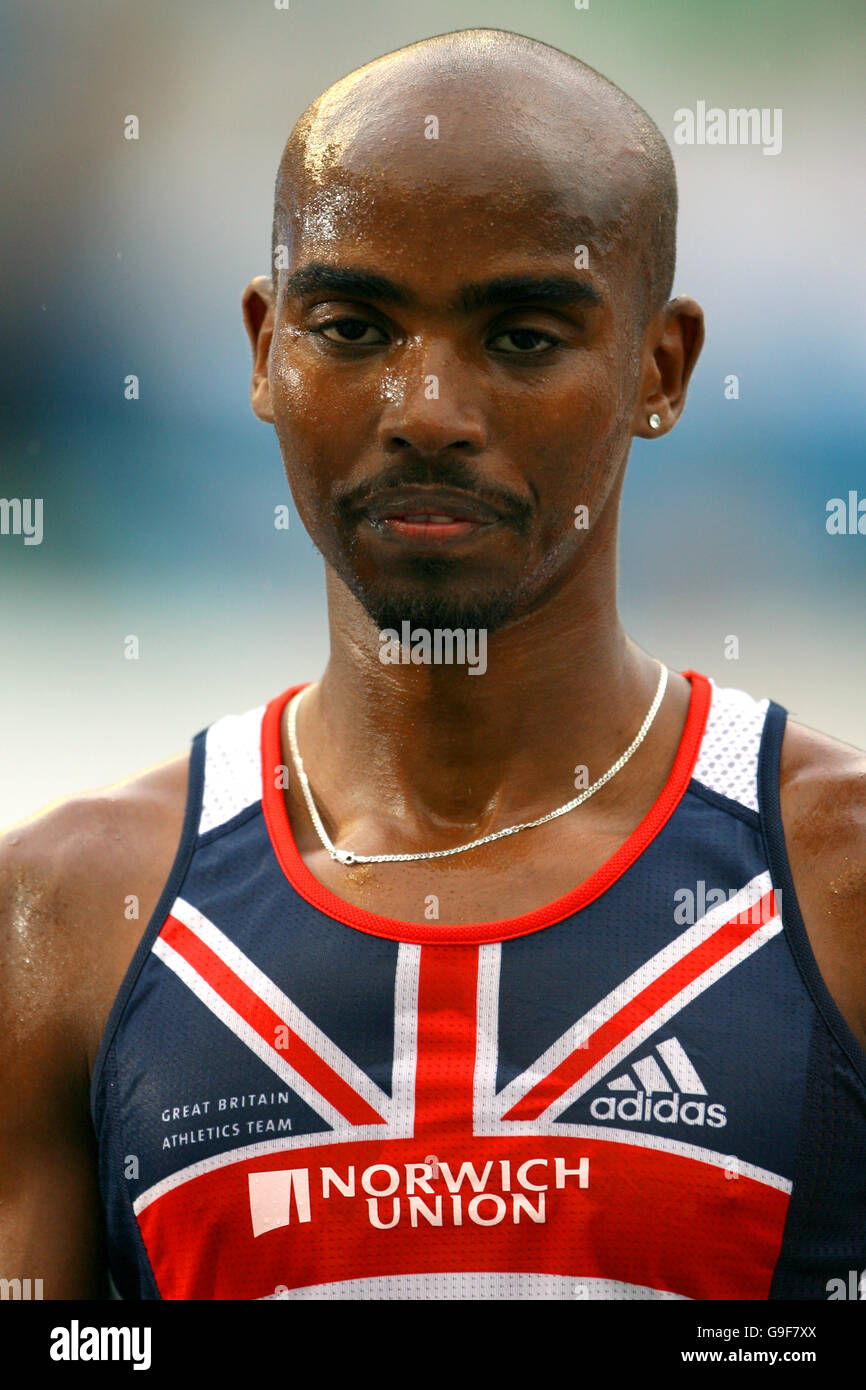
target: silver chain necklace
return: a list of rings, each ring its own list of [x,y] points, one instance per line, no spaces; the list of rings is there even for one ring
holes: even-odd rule
[[[649,710],[634,740],[620,757],[603,776],[572,800],[539,819],[514,825],[457,847],[431,852],[420,852],[391,855],[364,855],[335,847],[327,835],[314,802],[297,743],[296,730],[297,709],[302,698],[312,686],[306,687],[290,700],[288,715],[288,732],[291,751],[309,813],[321,841],[332,859],[342,864],[398,862],[441,858],[468,851],[487,843],[546,823],[569,812],[584,802],[619,772],[646,737],[662,701],[667,684],[668,668],[659,661],[660,675],[656,692]]]

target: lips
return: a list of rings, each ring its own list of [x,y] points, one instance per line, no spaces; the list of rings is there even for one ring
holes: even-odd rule
[[[379,519],[383,520],[411,522],[429,524],[450,524],[456,522],[471,522],[475,519],[464,515],[425,514],[409,511],[392,512],[388,511]]]
[[[456,523],[489,524],[500,519],[499,512],[476,497],[454,491],[413,488],[402,490],[394,490],[368,501],[362,510],[369,520],[376,523],[390,521],[424,525],[452,525]]]

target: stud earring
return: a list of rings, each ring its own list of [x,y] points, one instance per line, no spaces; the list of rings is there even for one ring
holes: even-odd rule
[[[651,429],[659,429],[661,422],[661,416],[657,413],[654,412],[648,416],[648,422]]]

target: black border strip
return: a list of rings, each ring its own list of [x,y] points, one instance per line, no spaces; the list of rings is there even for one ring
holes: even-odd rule
[[[92,1124],[97,1127],[97,1099],[106,1057],[132,990],[185,877],[197,843],[201,812],[204,778],[206,729],[193,738],[190,756],[185,814],[179,843],[171,870],[147,927],[140,940],[111,1009],[95,1060],[90,1087],[90,1105]]]
[[[828,989],[813,953],[795,890],[785,842],[780,803],[779,773],[782,742],[788,712],[775,702],[770,701],[765,721],[759,754],[758,783],[762,834],[773,883],[781,889],[783,900],[782,918],[786,936],[796,965],[823,1020],[848,1059],[862,1083],[866,1086],[866,1053],[844,1018]]]

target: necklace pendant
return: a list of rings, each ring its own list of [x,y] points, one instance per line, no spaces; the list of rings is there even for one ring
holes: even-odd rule
[[[355,864],[355,856],[353,852],[344,850],[337,850],[334,857],[342,864],[347,865]]]

